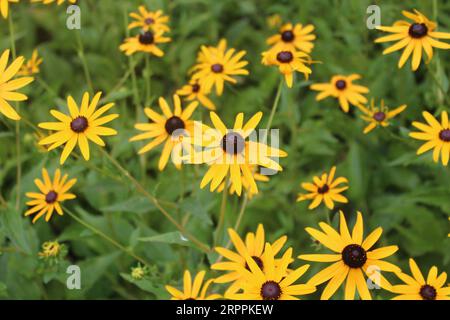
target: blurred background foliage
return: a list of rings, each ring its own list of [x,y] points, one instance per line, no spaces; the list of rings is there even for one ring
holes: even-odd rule
[[[401,11],[416,8],[438,22],[441,30],[450,31],[450,1],[417,1],[315,0],[168,0],[128,1],[106,0],[80,0],[82,30],[67,30],[65,6],[29,4],[27,0],[11,7],[15,29],[18,54],[29,57],[35,47],[44,59],[38,79],[25,90],[30,97],[29,101],[21,104],[21,113],[35,124],[51,119],[49,110],[56,107],[66,111],[65,99],[70,93],[79,101],[88,87],[79,54],[81,41],[94,88],[103,91],[108,100],[116,103],[115,111],[122,116],[112,124],[120,134],[107,140],[108,150],[116,158],[192,233],[208,245],[212,246],[222,195],[199,189],[200,180],[206,168],[186,166],[179,172],[170,163],[163,173],[156,170],[160,151],[149,152],[144,158],[137,156],[138,144],[129,142],[136,119],[144,120],[141,106],[135,113],[128,59],[117,49],[126,35],[127,15],[143,3],[150,9],[163,9],[171,18],[171,43],[161,46],[166,54],[162,59],[151,57],[151,92],[149,104],[154,107],[159,96],[169,97],[187,81],[187,71],[194,64],[200,44],[217,44],[220,38],[226,38],[230,46],[247,51],[250,76],[239,79],[238,85],[226,88],[224,96],[214,99],[220,116],[230,125],[238,112],[245,112],[246,118],[260,110],[265,114],[260,126],[265,127],[280,77],[276,69],[261,66],[261,52],[266,50],[265,39],[277,31],[268,27],[267,18],[276,13],[285,21],[315,24],[317,38],[312,57],[324,63],[314,65],[312,77],[306,82],[298,77],[292,90],[283,87],[280,106],[272,126],[279,129],[282,137],[281,147],[290,155],[281,161],[284,171],[272,177],[270,183],[259,183],[260,193],[249,202],[238,233],[254,231],[259,223],[264,224],[268,240],[272,241],[286,233],[295,255],[323,250],[315,245],[303,229],[325,219],[328,212],[323,207],[310,212],[306,203],[295,203],[300,184],[336,165],[338,174],[348,177],[350,189],[345,193],[351,203],[336,208],[331,214],[332,222],[337,226],[337,209],[344,210],[352,226],[357,209],[364,213],[366,234],[378,226],[383,227],[384,233],[380,245],[396,244],[401,248],[391,261],[405,268],[409,257],[414,257],[424,269],[436,265],[443,271],[450,271],[450,242],[447,238],[450,226],[447,219],[450,213],[450,170],[439,164],[434,164],[429,153],[419,157],[414,154],[420,144],[408,138],[412,120],[421,120],[421,112],[426,109],[435,114],[449,107],[429,72],[434,72],[447,94],[450,53],[440,50],[427,70],[424,64],[413,74],[408,66],[397,70],[398,53],[382,56],[383,46],[372,42],[381,34],[366,27],[366,8],[371,4],[380,5],[382,12],[382,24],[388,25],[401,18]],[[145,198],[93,147],[90,163],[71,157],[61,169],[79,180],[74,189],[78,198],[65,204],[87,221],[149,261],[152,266],[146,279],[135,281],[130,276],[131,269],[137,262],[67,216],[54,216],[49,224],[41,220],[34,225],[25,216],[25,192],[35,190],[33,179],[40,176],[41,167],[46,167],[52,172],[58,167],[60,150],[48,153],[36,146],[37,136],[29,127],[22,125],[22,156],[23,176],[19,207],[16,211],[16,165],[14,123],[3,118],[0,124],[0,297],[16,299],[118,298],[135,299],[168,298],[164,284],[180,285],[184,268],[196,272],[207,268],[218,256],[214,254],[206,255],[187,243],[150,202]],[[318,104],[308,84],[328,81],[331,75],[358,73],[363,76],[360,83],[370,88],[370,98],[384,99],[389,107],[408,104],[408,109],[395,120],[393,126],[364,135],[362,131],[365,125],[356,110],[347,114],[341,112],[335,100],[328,99]],[[68,254],[58,269],[41,268],[37,254],[43,242],[55,239],[67,245]],[[82,290],[67,290],[65,268],[68,264],[78,264],[82,271]],[[139,95],[144,101],[146,72],[142,54],[135,56]],[[225,227],[233,226],[242,200],[233,195],[228,202]],[[9,48],[10,43],[7,20],[0,20],[0,50]],[[207,112],[198,108],[194,119],[207,119]],[[312,266],[304,280],[323,266],[318,262]],[[382,291],[374,293],[377,298],[389,298],[391,294]]]

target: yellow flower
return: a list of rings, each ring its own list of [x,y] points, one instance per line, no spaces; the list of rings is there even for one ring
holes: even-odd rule
[[[159,99],[159,105],[163,113],[162,115],[157,113],[148,107],[143,110],[152,123],[140,123],[135,125],[135,129],[145,132],[131,138],[130,141],[138,141],[148,139],[154,139],[139,150],[139,154],[145,153],[151,150],[157,146],[165,142],[159,162],[158,167],[161,172],[165,167],[172,153],[172,161],[179,169],[182,162],[182,151],[191,151],[191,145],[186,136],[191,137],[194,135],[194,122],[190,118],[199,104],[195,101],[191,103],[182,111],[180,99],[178,95],[173,95],[174,107],[174,112],[172,112],[165,99],[161,97]]]
[[[21,119],[19,115],[7,101],[23,101],[29,98],[25,95],[14,91],[27,85],[33,81],[33,77],[24,77],[11,80],[18,72],[24,62],[24,57],[19,57],[14,60],[12,64],[6,69],[10,51],[5,49],[0,58],[0,112],[10,119],[15,120],[19,120]]]
[[[71,96],[67,97],[67,102],[70,115],[64,114],[56,110],[49,111],[60,122],[48,122],[40,123],[39,127],[44,129],[56,131],[58,132],[43,139],[38,143],[41,145],[50,145],[48,152],[64,144],[65,146],[60,159],[60,163],[63,164],[77,144],[85,160],[89,160],[90,156],[89,144],[89,140],[100,146],[105,146],[105,142],[99,136],[110,136],[118,134],[116,130],[101,126],[117,118],[119,114],[113,114],[101,117],[104,113],[114,106],[114,103],[110,103],[96,110],[99,101],[102,93],[98,92],[89,103],[89,93],[85,92],[83,96],[80,108],[78,108],[77,104]]]
[[[348,76],[339,75],[333,76],[329,83],[324,83],[314,84],[310,86],[311,90],[322,91],[316,96],[316,101],[320,101],[330,96],[331,96],[339,100],[340,108],[345,112],[349,112],[349,103],[355,106],[368,103],[367,98],[363,94],[368,94],[369,88],[351,83],[356,80],[361,78],[361,76],[357,74],[352,74]]]
[[[305,65],[313,63],[311,59],[306,53],[286,48],[280,48],[276,47],[262,53],[262,64],[270,66],[278,66],[280,73],[284,75],[287,86],[291,88],[293,84],[293,76],[295,72],[302,72],[304,76],[307,80],[312,71],[310,68]]]
[[[18,0],[0,0],[0,12],[4,19],[8,18],[9,4],[10,3],[17,3],[20,1]]]
[[[252,176],[256,183],[258,181],[263,182],[267,182],[270,180],[268,176],[260,173],[258,173],[258,166],[254,165],[249,165],[250,171],[251,169]],[[259,192],[257,191],[259,190],[254,190],[251,186],[249,181],[247,180],[245,176],[241,176],[242,181],[242,185],[246,192],[247,197],[250,199]],[[231,195],[236,193],[236,188],[234,184],[230,181],[229,186],[229,192]],[[217,192],[222,192],[225,188],[225,181],[220,184],[221,185],[217,188]]]
[[[40,192],[36,193],[30,192],[25,194],[27,197],[33,199],[25,203],[29,206],[33,206],[29,210],[25,212],[25,216],[36,214],[32,221],[34,223],[45,214],[45,221],[48,222],[51,218],[54,211],[55,211],[62,216],[63,212],[60,203],[77,197],[73,194],[68,192],[71,187],[76,183],[77,179],[72,179],[67,182],[68,176],[66,173],[61,179],[61,171],[57,169],[54,176],[53,181],[51,179],[46,169],[44,167],[42,170],[43,181],[36,179],[34,181]]]
[[[308,194],[299,194],[296,202],[307,200],[313,200],[308,208],[313,209],[319,206],[323,201],[330,210],[334,209],[334,202],[347,203],[348,201],[341,193],[349,188],[347,186],[339,187],[339,185],[348,183],[348,181],[345,177],[341,177],[335,178],[336,167],[333,166],[329,174],[323,172],[322,177],[314,176],[313,183],[301,183],[302,188],[309,192]]]
[[[305,26],[301,24],[297,24],[293,25],[289,23],[282,26],[278,34],[272,36],[267,39],[267,44],[273,46],[279,50],[283,50],[294,51],[299,50],[310,54],[314,46],[313,41],[317,38],[312,32],[314,30],[314,26],[310,24]]]
[[[264,250],[265,261],[264,272],[248,254],[246,254],[246,259],[249,269],[240,269],[239,271],[245,279],[243,283],[243,293],[229,293],[226,297],[231,299],[244,300],[298,300],[297,295],[306,295],[316,291],[316,286],[309,284],[294,284],[308,269],[310,265],[305,265],[294,270],[288,273],[288,266],[292,259],[292,248],[289,248],[282,257],[279,264],[275,264],[274,253],[271,245],[267,243]]]
[[[65,0],[32,0],[31,2],[40,2],[45,5],[48,5],[54,3],[56,1],[57,5],[61,5],[61,4],[65,3]],[[75,4],[77,0],[67,0],[69,3],[74,4]]]
[[[183,284],[183,292],[171,286],[167,285],[165,287],[168,292],[172,295],[171,300],[213,300],[220,299],[221,295],[217,294],[213,294],[207,295],[207,291],[210,285],[213,281],[213,279],[207,280],[203,286],[203,283],[205,275],[205,271],[200,271],[195,277],[193,282],[190,273],[187,269],[184,274]]]
[[[347,279],[345,287],[345,300],[353,300],[357,289],[360,299],[366,300],[370,300],[371,296],[364,274],[371,279],[371,281],[383,288],[390,288],[389,282],[382,276],[380,271],[395,272],[400,272],[399,268],[393,264],[381,260],[393,254],[398,250],[398,246],[388,246],[375,249],[371,249],[381,236],[382,232],[382,228],[378,227],[363,240],[363,221],[362,214],[358,211],[356,222],[350,235],[345,218],[344,213],[340,210],[340,228],[338,233],[333,227],[321,221],[319,225],[324,232],[309,227],[305,229],[312,237],[316,239],[324,246],[335,252],[332,254],[314,254],[300,255],[299,258],[306,261],[329,262],[334,262],[332,264],[315,275],[307,282],[315,286],[328,281],[328,283],[321,295],[321,299],[328,300],[337,290],[343,283]]]
[[[390,291],[399,295],[392,299],[395,300],[450,300],[450,286],[445,286],[447,278],[446,272],[442,272],[439,276],[437,266],[434,266],[430,269],[426,281],[416,263],[413,259],[409,259],[409,266],[413,277],[401,272],[396,275],[405,283],[401,285],[394,285]]]
[[[230,293],[235,293],[242,287],[244,279],[240,270],[246,269],[249,270],[246,260],[246,255],[250,256],[263,271],[268,263],[265,259],[264,252],[264,247],[266,242],[264,228],[262,224],[259,224],[255,233],[251,232],[247,233],[244,242],[234,230],[230,228],[228,231],[230,239],[234,246],[236,251],[232,251],[223,247],[216,247],[214,250],[229,261],[214,263],[211,267],[212,270],[219,270],[227,272],[227,273],[215,279],[216,283],[232,283],[228,289],[226,295]],[[286,242],[288,237],[283,236],[272,243],[272,252],[275,257],[278,254]],[[275,263],[279,263],[279,259],[275,259]]]
[[[181,96],[186,96],[185,100],[189,101],[196,100],[200,102],[203,106],[210,110],[217,110],[214,104],[207,96],[210,92],[205,90],[205,88],[199,84],[198,80],[190,80],[189,84],[184,86],[175,93]]]
[[[193,80],[198,80],[201,86],[203,86],[206,92],[208,92],[215,86],[217,95],[221,96],[223,92],[224,82],[227,81],[236,84],[237,80],[231,76],[242,75],[246,75],[250,74],[247,70],[243,69],[248,63],[247,61],[241,61],[242,57],[247,53],[245,51],[241,51],[235,54],[235,49],[231,48],[227,50],[226,47],[226,41],[222,40],[217,47],[201,46],[201,52],[198,58],[198,64],[193,67],[194,73],[192,77]]]
[[[125,54],[129,56],[137,52],[145,52],[154,55],[158,57],[163,57],[164,53],[161,49],[157,47],[157,44],[171,42],[171,38],[162,36],[163,32],[164,31],[160,30],[155,32],[150,30],[142,30],[139,35],[125,39],[124,43],[119,46],[120,50],[125,52]]]
[[[383,51],[384,55],[403,49],[403,52],[398,63],[398,67],[402,68],[412,53],[412,59],[411,66],[413,71],[418,70],[422,56],[422,49],[428,57],[428,62],[433,58],[433,48],[446,49],[450,49],[450,44],[445,43],[435,39],[450,39],[450,33],[436,32],[437,23],[431,21],[416,9],[413,13],[406,11],[402,11],[402,14],[414,22],[402,21],[398,21],[391,27],[381,26],[376,28],[393,34],[386,36],[374,40],[378,43],[383,42],[399,41],[397,43],[389,47]]]
[[[209,164],[209,168],[202,180],[200,187],[203,188],[211,182],[210,189],[211,193],[218,187],[230,172],[230,182],[234,184],[237,195],[241,195],[243,183],[242,175],[244,176],[253,193],[259,192],[251,172],[250,165],[259,165],[277,171],[282,171],[282,167],[271,157],[285,157],[288,155],[283,151],[252,140],[252,139],[247,140],[254,131],[262,117],[262,112],[257,112],[244,126],[244,113],[239,113],[236,117],[235,123],[233,129],[229,130],[224,124],[215,112],[211,112],[210,116],[215,129],[209,128],[202,139],[206,141],[206,147],[200,154],[200,162]],[[198,138],[194,137],[194,144]]]
[[[282,19],[280,15],[278,14],[274,14],[270,16],[266,19],[267,25],[271,28],[277,28],[281,25],[282,21]]]
[[[40,72],[40,68],[39,67],[43,60],[38,55],[38,51],[35,49],[32,54],[31,58],[23,65],[22,66],[17,74],[19,75],[26,76],[30,76],[34,74],[36,74]]]
[[[135,20],[128,25],[128,29],[132,29],[138,27],[144,30],[148,30],[168,32],[171,29],[166,25],[169,20],[168,16],[164,15],[162,10],[158,10],[154,12],[148,10],[143,6],[139,6],[138,11],[140,12],[136,13],[137,12],[130,13],[130,17]]]
[[[135,280],[141,280],[148,275],[149,271],[148,267],[146,266],[141,266],[141,264],[139,262],[138,265],[136,267],[132,267],[131,270],[131,277]]]
[[[369,123],[364,130],[364,134],[368,133],[374,129],[379,126],[386,127],[390,124],[389,120],[393,118],[405,110],[407,107],[406,105],[402,105],[390,111],[388,107],[384,105],[384,100],[381,100],[381,107],[376,107],[374,103],[374,99],[371,100],[370,108],[367,108],[362,105],[359,105],[358,108],[365,114],[360,117],[364,120]]]
[[[60,254],[61,250],[61,245],[57,242],[59,241],[47,241],[42,244],[42,251],[38,253],[38,256],[44,258],[56,257]]]
[[[412,132],[408,135],[414,139],[426,141],[418,150],[417,153],[419,155],[433,149],[433,159],[435,163],[439,162],[439,157],[441,156],[442,163],[446,166],[448,165],[450,156],[450,126],[448,118],[448,114],[445,110],[441,114],[441,123],[431,114],[426,111],[422,113],[428,124],[417,122],[413,122],[412,125],[422,131],[420,132]]]

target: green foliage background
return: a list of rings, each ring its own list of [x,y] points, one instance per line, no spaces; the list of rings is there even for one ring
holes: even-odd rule
[[[272,126],[280,129],[282,140],[281,147],[290,155],[281,161],[284,171],[273,177],[269,183],[260,183],[260,194],[249,202],[239,232],[255,231],[258,223],[263,223],[270,242],[286,233],[295,255],[324,250],[315,246],[303,228],[326,220],[327,211],[323,208],[309,212],[306,203],[295,203],[300,183],[337,165],[339,175],[348,176],[350,188],[345,194],[351,202],[331,212],[332,222],[337,225],[336,210],[343,208],[352,226],[357,209],[364,213],[366,234],[377,226],[383,227],[384,231],[380,245],[398,244],[400,250],[390,261],[406,269],[408,257],[414,257],[426,272],[433,264],[443,271],[450,271],[449,215],[450,211],[450,170],[440,164],[434,164],[429,153],[419,157],[414,154],[420,144],[407,137],[413,120],[421,120],[421,111],[426,110],[436,114],[449,107],[431,75],[436,74],[447,94],[450,53],[440,50],[427,70],[424,63],[416,74],[410,71],[409,64],[399,71],[396,66],[400,54],[382,55],[383,46],[372,43],[380,32],[367,29],[365,23],[367,5],[378,4],[382,10],[382,24],[389,25],[401,17],[401,11],[416,8],[439,22],[440,30],[450,31],[450,2],[446,1],[286,0],[191,0],[153,1],[81,0],[82,26],[80,35],[95,90],[102,90],[116,105],[115,110],[121,117],[112,124],[119,132],[118,136],[107,139],[107,148],[145,187],[147,191],[162,200],[167,210],[193,234],[210,246],[216,229],[221,195],[198,188],[206,166],[195,169],[186,165],[180,173],[170,163],[163,173],[156,170],[160,151],[150,152],[144,159],[137,156],[138,143],[129,143],[136,118],[144,119],[141,106],[136,117],[130,77],[120,84],[120,80],[129,70],[128,59],[117,49],[126,35],[125,16],[143,3],[152,9],[161,8],[171,17],[172,42],[161,47],[167,54],[161,59],[151,57],[151,106],[159,96],[168,97],[187,80],[187,71],[195,61],[200,44],[215,44],[224,36],[232,47],[246,50],[250,76],[240,79],[238,85],[226,88],[224,95],[216,100],[219,115],[230,124],[238,112],[245,112],[246,118],[260,110],[265,114],[261,127],[266,124],[280,76],[275,69],[261,66],[259,54],[266,49],[265,38],[276,32],[267,26],[266,18],[277,12],[287,21],[315,24],[317,38],[312,57],[324,63],[315,65],[309,83],[298,77],[292,90],[283,89],[280,106]],[[107,298],[144,299],[169,298],[163,287],[167,284],[180,285],[184,268],[195,272],[207,268],[218,257],[214,254],[206,255],[181,239],[175,228],[165,220],[157,209],[144,197],[102,155],[97,147],[91,147],[92,159],[88,162],[71,157],[61,169],[79,180],[74,189],[78,197],[65,205],[93,225],[149,261],[153,269],[147,280],[133,281],[128,274],[136,261],[65,215],[53,217],[50,223],[40,221],[34,225],[22,215],[26,209],[24,192],[37,190],[33,182],[44,166],[52,172],[58,167],[60,150],[46,154],[36,146],[37,139],[32,130],[22,123],[21,138],[23,172],[18,211],[16,208],[16,156],[14,123],[2,117],[0,125],[0,194],[3,200],[0,209],[0,297],[15,299],[92,299]],[[30,101],[21,104],[21,113],[35,124],[50,120],[49,110],[56,107],[66,111],[65,99],[70,93],[79,101],[88,88],[78,51],[77,32],[66,28],[65,6],[32,5],[23,0],[21,5],[11,5],[18,53],[29,57],[36,47],[44,60],[39,77],[49,85],[47,89],[37,80],[26,89]],[[383,98],[392,108],[406,103],[409,108],[386,130],[378,129],[368,135],[361,133],[364,125],[357,112],[345,115],[331,98],[318,104],[308,86],[311,82],[324,82],[337,73],[343,74],[358,73],[363,75],[362,84],[371,88],[370,97]],[[37,256],[42,242],[55,239],[68,245],[68,256],[59,268],[43,268]],[[69,264],[78,264],[82,271],[82,290],[67,290],[65,268]],[[137,72],[140,97],[144,99],[147,73],[142,56],[137,54]],[[233,195],[228,203],[225,227],[234,225],[241,199]],[[7,20],[0,20],[0,50],[10,48]],[[324,266],[314,262],[303,281]],[[195,119],[207,118],[207,111],[198,109]],[[375,292],[376,298],[390,298],[390,293]],[[334,298],[342,298],[341,292]]]

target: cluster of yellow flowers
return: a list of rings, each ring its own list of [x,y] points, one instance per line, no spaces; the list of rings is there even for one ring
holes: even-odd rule
[[[217,299],[223,295],[208,294],[208,287],[213,283],[231,283],[223,296],[232,299],[261,299],[268,300],[291,299],[316,292],[317,285],[328,282],[320,297],[329,299],[345,281],[345,299],[354,299],[356,291],[361,299],[371,299],[366,277],[382,288],[398,294],[397,299],[449,299],[450,287],[445,287],[446,277],[445,271],[439,275],[436,267],[431,268],[426,281],[412,258],[409,263],[413,277],[401,272],[397,266],[382,260],[398,251],[397,245],[373,249],[383,230],[378,227],[364,239],[362,214],[358,212],[354,228],[350,234],[344,213],[340,211],[340,225],[338,231],[324,221],[319,224],[321,230],[305,228],[310,235],[333,253],[329,254],[306,254],[298,256],[301,260],[333,263],[304,284],[295,283],[309,269],[307,265],[291,270],[293,249],[289,248],[281,254],[287,238],[283,237],[272,243],[266,242],[263,227],[259,225],[256,233],[248,233],[244,242],[233,229],[228,232],[237,252],[221,247],[215,248],[221,258],[210,267],[227,273],[203,283],[205,271],[198,273],[193,282],[189,270],[184,273],[184,292],[167,285],[167,290],[177,299]],[[257,172],[260,166],[277,172],[284,170],[274,159],[288,156],[284,151],[249,138],[262,119],[262,112],[256,113],[245,122],[243,113],[236,114],[233,126],[226,126],[214,109],[218,109],[209,96],[214,89],[218,98],[223,94],[225,83],[237,84],[242,76],[248,75],[247,61],[242,60],[246,52],[228,48],[227,40],[223,39],[215,46],[201,46],[195,64],[189,72],[189,82],[173,94],[173,108],[162,96],[158,100],[162,114],[149,107],[143,109],[149,122],[136,124],[135,128],[141,132],[129,140],[134,141],[150,140],[139,151],[140,155],[164,144],[158,164],[159,171],[165,168],[172,154],[172,163],[180,169],[183,162],[208,165],[208,169],[200,183],[201,189],[209,185],[211,192],[216,191],[235,193],[240,196],[243,191],[250,197],[258,193],[257,181],[267,181],[267,177]],[[64,164],[77,145],[85,161],[90,159],[89,141],[103,147],[107,145],[102,137],[117,135],[117,131],[104,125],[119,117],[119,114],[105,114],[115,105],[111,102],[101,106],[101,92],[97,92],[92,98],[86,91],[79,104],[69,95],[67,99],[68,114],[53,109],[49,113],[58,121],[40,123],[39,127],[51,133],[39,141],[39,145],[47,146],[47,151],[61,148],[60,165]],[[312,72],[310,65],[314,62],[310,56],[314,47],[314,25],[283,24],[277,34],[270,37],[267,42],[271,47],[262,54],[262,64],[270,66],[277,66],[290,89],[293,85],[295,73],[300,71],[307,79]],[[384,55],[404,48],[399,67],[412,55],[412,69],[417,70],[421,62],[422,48],[431,60],[434,48],[450,49],[450,45],[435,39],[450,39],[450,33],[436,32],[436,24],[419,12],[403,14],[413,22],[401,21],[379,30],[394,33],[375,42],[400,41],[384,51]],[[364,134],[379,126],[386,127],[394,117],[406,109],[406,104],[391,110],[382,102],[376,107],[374,100],[367,106],[369,88],[353,83],[362,77],[357,74],[333,76],[329,82],[312,84],[310,89],[321,92],[315,97],[318,101],[330,96],[336,99],[344,112],[348,112],[351,105],[360,109],[367,124]],[[20,116],[9,102],[26,100],[27,96],[16,91],[31,83],[42,61],[36,50],[26,63],[24,57],[17,57],[8,68],[10,50],[5,50],[0,57],[0,113],[12,120],[20,120]],[[129,30],[140,29],[136,35],[127,37],[119,49],[128,55],[140,52],[160,57],[165,54],[158,45],[172,41],[164,34],[170,31],[168,24],[169,18],[160,10],[151,12],[143,6],[129,16],[134,20],[128,25]],[[35,183],[40,192],[27,193],[29,209],[24,215],[34,215],[33,223],[42,217],[48,222],[54,212],[63,216],[62,202],[76,198],[69,190],[77,183],[57,168],[52,179],[46,169],[42,169],[43,180],[36,179]],[[417,154],[433,149],[433,160],[448,165],[450,155],[450,126],[447,112],[443,110],[440,122],[428,112],[422,113],[428,124],[413,122],[413,126],[422,131],[410,133],[411,138],[426,141]],[[341,193],[348,188],[346,177],[335,177],[336,166],[329,172],[313,178],[313,182],[300,185],[309,193],[299,195],[298,201],[311,200],[310,209],[318,207],[322,202],[331,210],[336,202],[345,203],[349,201]],[[210,118],[213,128],[191,119],[199,103],[211,111]],[[394,272],[405,284],[392,286],[379,271]],[[0,0],[1,15],[8,16],[8,4],[20,0]],[[50,243],[43,248],[43,255],[54,255],[57,246]],[[143,269],[135,268],[133,278],[143,278]],[[31,0],[49,5],[55,0]],[[190,103],[184,109],[180,96]]]

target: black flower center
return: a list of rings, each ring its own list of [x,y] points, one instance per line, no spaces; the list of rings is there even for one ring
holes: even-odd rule
[[[292,61],[293,60],[293,56],[292,52],[288,51],[282,51],[278,53],[276,57],[279,62],[284,63],[288,63]]]
[[[215,73],[219,73],[223,72],[223,68],[224,69],[222,64],[220,64],[216,63],[218,64],[214,64],[211,66],[211,70]]]
[[[347,84],[345,80],[340,80],[336,81],[335,85],[338,90],[344,90],[347,86]]]
[[[166,120],[165,127],[166,132],[170,135],[174,132],[179,129],[183,129],[185,128],[185,124],[183,120],[180,118],[176,116],[172,116],[172,117]]]
[[[352,244],[345,247],[342,252],[342,258],[344,263],[348,266],[352,268],[359,268],[363,266],[367,260],[367,255],[365,250],[359,245],[356,244]]]
[[[200,85],[196,83],[197,84],[193,84],[192,87],[192,92],[196,93],[199,92],[200,88]]]
[[[381,122],[385,120],[386,116],[387,115],[383,112],[379,111],[380,112],[376,112],[373,116],[373,119],[379,122]]]
[[[85,131],[88,127],[88,121],[84,116],[80,116],[76,118],[70,123],[71,130],[77,133],[81,133]]]
[[[226,152],[230,154],[237,154],[242,152],[244,148],[245,144],[245,141],[243,137],[239,134],[234,132],[231,132],[222,137],[222,149]]]
[[[445,129],[443,130],[439,133],[439,137],[442,141],[446,142],[450,142],[450,129]]]
[[[421,297],[425,300],[435,300],[437,295],[437,292],[435,288],[434,287],[427,284],[426,284],[421,287],[420,292]]]
[[[258,257],[256,256],[252,256],[252,258],[257,265],[260,269],[261,270],[263,270],[263,264],[262,260]],[[246,262],[245,268],[250,271],[250,269],[247,263]]]
[[[152,32],[151,31],[147,31],[142,33],[139,35],[139,42],[144,45],[149,45],[153,43],[154,41],[154,36]]]
[[[327,184],[325,184],[321,187],[318,187],[317,193],[318,192],[320,194],[324,194],[328,192],[330,188],[329,187]]]
[[[55,191],[51,191],[48,193],[47,194],[45,198],[45,201],[49,204],[54,204],[52,203],[56,202],[58,195]]]
[[[282,31],[281,37],[284,42],[291,42],[293,41],[295,37],[294,33],[290,30],[288,30],[283,32]]]
[[[413,38],[421,38],[427,35],[428,31],[428,27],[423,23],[414,23],[410,26],[409,31],[409,35]]]
[[[282,293],[281,288],[277,282],[273,281],[267,281],[262,285],[260,294],[264,301],[265,300],[278,300],[280,297]]]
[[[152,18],[147,18],[144,20],[145,24],[149,25],[154,23],[154,19]]]

